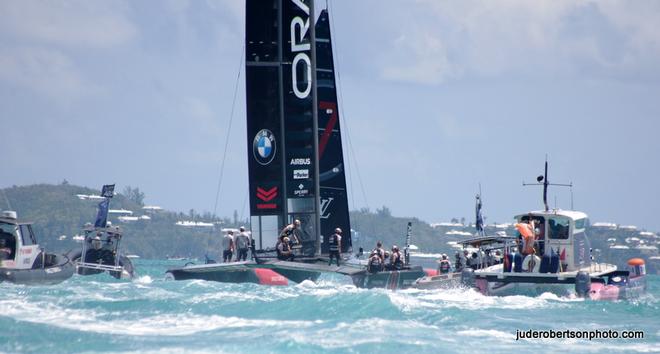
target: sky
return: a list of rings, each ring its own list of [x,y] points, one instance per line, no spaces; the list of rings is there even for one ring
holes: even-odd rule
[[[512,221],[512,215],[542,208],[541,188],[521,186],[543,172],[544,158],[549,157],[549,182],[572,183],[573,208],[588,213],[592,222],[606,221],[659,231],[660,113],[660,1],[541,1],[329,0],[339,90],[351,209],[388,207],[394,216],[417,217],[428,222],[447,221],[454,217],[474,220],[474,197],[481,186],[487,223]],[[178,211],[213,211],[220,180],[218,215],[248,215],[244,72],[241,56],[244,37],[244,2],[236,0],[198,1],[58,1],[0,0],[0,187],[64,181],[99,189],[105,183],[137,187],[146,194],[145,202]],[[571,188],[550,188],[550,206],[571,209]],[[317,12],[326,2],[317,1]]]

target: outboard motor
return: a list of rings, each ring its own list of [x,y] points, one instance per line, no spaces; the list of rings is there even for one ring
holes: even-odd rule
[[[468,287],[472,288],[475,284],[475,279],[474,270],[470,268],[465,268],[461,273],[461,284],[467,287]]]
[[[591,284],[591,278],[588,272],[581,271],[577,273],[575,280],[575,290],[578,297],[584,298],[588,296],[590,290]]]

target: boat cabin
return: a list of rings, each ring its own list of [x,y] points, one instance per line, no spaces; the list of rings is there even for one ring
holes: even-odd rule
[[[537,256],[542,257],[547,254],[551,256],[555,254],[559,256],[561,270],[567,272],[574,271],[591,265],[590,243],[585,233],[585,229],[589,223],[587,215],[583,212],[556,209],[547,211],[535,211],[515,216],[517,223],[525,223],[529,224],[530,220],[534,220],[534,251]],[[522,242],[519,241],[518,252],[522,252]],[[523,236],[517,231],[517,236],[520,240]]]
[[[16,211],[3,211],[0,215],[0,268],[21,269],[32,269],[41,253],[41,250],[34,233],[32,229],[32,223],[22,222],[18,222]]]

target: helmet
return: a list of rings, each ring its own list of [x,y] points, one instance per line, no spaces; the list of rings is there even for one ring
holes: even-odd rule
[[[441,256],[443,260],[446,259],[447,259],[447,255],[446,254],[442,254]]]
[[[289,242],[290,238],[289,240],[289,237],[284,237],[283,240],[285,242]]]
[[[92,238],[92,247],[97,250],[101,249],[102,245],[102,242],[100,237],[98,236],[96,236]]]
[[[392,250],[394,251],[398,251],[399,250],[398,246],[394,245],[393,244]]]
[[[245,231],[245,227],[243,226],[242,226],[238,229],[242,232]]]
[[[300,226],[301,222],[299,221],[301,220],[295,219],[293,224],[296,226]]]
[[[333,231],[336,233],[337,233],[341,234],[342,232],[343,231],[339,228],[337,228]]]

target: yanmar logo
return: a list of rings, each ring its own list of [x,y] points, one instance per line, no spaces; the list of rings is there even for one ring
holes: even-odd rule
[[[311,165],[311,158],[292,158],[290,162],[290,165]]]
[[[273,187],[267,190],[257,186],[256,194],[257,198],[265,203],[257,203],[257,209],[277,209],[277,203],[268,203],[277,197],[278,193],[278,187]]]

